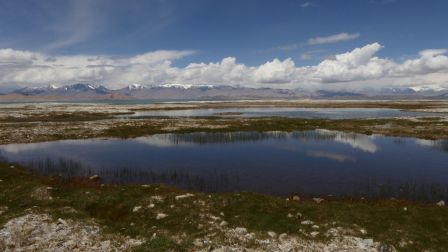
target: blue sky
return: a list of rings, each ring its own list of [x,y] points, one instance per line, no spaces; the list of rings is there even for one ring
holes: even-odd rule
[[[184,68],[192,63],[217,63],[228,57],[235,57],[237,63],[249,68],[258,67],[277,58],[282,63],[288,59],[294,62],[294,68],[316,66],[326,59],[378,42],[382,46],[371,56],[390,60],[397,64],[420,57],[419,52],[428,49],[443,49],[448,47],[448,33],[445,26],[448,22],[448,1],[440,0],[283,0],[132,0],[128,1],[110,0],[73,0],[69,1],[51,0],[0,0],[0,49],[13,49],[14,53],[27,52],[43,55],[48,58],[87,55],[92,57],[127,58],[162,50],[177,52],[190,52],[174,58],[164,58],[172,68]],[[12,78],[1,81],[5,85],[28,85],[23,79]],[[291,86],[312,82],[321,83],[326,81],[308,79],[299,83],[296,78],[287,82]],[[91,79],[81,77],[54,79],[55,83]],[[275,76],[264,82],[257,78],[259,83],[281,83],[280,79]],[[164,79],[131,79],[137,81],[150,84]],[[251,83],[255,85],[257,81],[242,79],[240,84]],[[341,81],[343,82],[359,81],[360,77]],[[421,84],[434,84],[434,77],[427,83],[421,80]],[[100,82],[101,77],[95,76],[90,80]],[[446,56],[446,52],[441,52],[433,57]],[[42,85],[53,81],[43,78]],[[166,81],[184,80],[176,77]],[[41,84],[36,80],[29,84]],[[336,77],[334,82],[341,82]],[[233,78],[231,83],[238,83]],[[201,80],[194,80],[195,85]],[[441,71],[438,65],[437,74]]]

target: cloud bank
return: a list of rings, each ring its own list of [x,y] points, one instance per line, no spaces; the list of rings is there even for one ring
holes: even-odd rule
[[[439,84],[446,87],[448,80],[448,49],[437,49],[423,50],[415,58],[400,62],[376,56],[383,46],[378,43],[374,43],[325,59],[316,65],[304,66],[296,66],[294,61],[290,58],[284,59],[274,59],[258,66],[250,66],[240,63],[233,57],[227,57],[218,62],[204,63],[191,63],[183,67],[177,67],[172,64],[177,60],[196,53],[188,50],[178,51],[161,50],[127,57],[118,57],[99,55],[54,56],[42,53],[9,49],[0,49],[0,86],[43,86],[51,84],[61,85],[79,82],[87,82],[104,85],[111,88],[119,88],[132,83],[155,85],[170,83],[239,85],[257,87],[282,87],[286,88],[315,87],[325,85],[338,85],[346,87],[399,86],[408,86],[426,84]]]

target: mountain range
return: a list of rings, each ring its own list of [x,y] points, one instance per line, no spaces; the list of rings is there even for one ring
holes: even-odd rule
[[[223,85],[218,86],[208,85],[166,84],[155,86],[146,86],[138,84],[132,84],[120,89],[115,90],[104,87],[104,86],[85,83],[76,83],[78,84],[66,85],[59,87],[52,85],[45,87],[26,87],[18,89],[6,94],[0,94],[0,99],[9,100],[86,100],[109,99],[140,99],[163,100],[214,100],[237,99],[284,99],[303,98],[326,99],[361,99],[378,98],[401,99],[419,98],[440,99],[448,99],[448,89],[436,85],[392,88],[384,88],[377,90],[369,90],[361,92],[354,92],[335,90],[326,90],[308,91],[297,89],[252,88],[246,87],[238,87]]]

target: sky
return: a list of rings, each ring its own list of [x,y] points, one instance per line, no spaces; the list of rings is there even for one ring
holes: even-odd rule
[[[448,1],[444,0],[196,0],[14,0],[0,0],[0,91],[29,86],[65,85],[80,82],[102,85],[112,88],[120,88],[135,83],[146,85],[155,85],[176,83],[199,85],[238,85],[252,87],[361,90],[368,88],[400,87],[430,85],[436,85],[448,88],[448,14]]]

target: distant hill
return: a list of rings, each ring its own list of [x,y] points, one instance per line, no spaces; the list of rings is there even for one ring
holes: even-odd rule
[[[326,90],[309,91],[298,89],[253,88],[247,87],[237,87],[225,85],[199,85],[177,84],[167,84],[151,86],[147,86],[138,84],[132,84],[120,89],[114,90],[107,88],[104,86],[85,83],[77,83],[59,87],[52,85],[45,87],[26,87],[19,89],[7,94],[0,94],[0,99],[5,100],[37,100],[41,101],[50,100],[96,100],[119,99],[138,99],[161,100],[218,100],[241,99],[296,99],[301,98],[324,99],[418,99],[422,98],[429,99],[448,99],[448,89],[435,85],[406,87],[384,88],[377,90],[371,90],[360,92],[355,92],[324,89]]]

